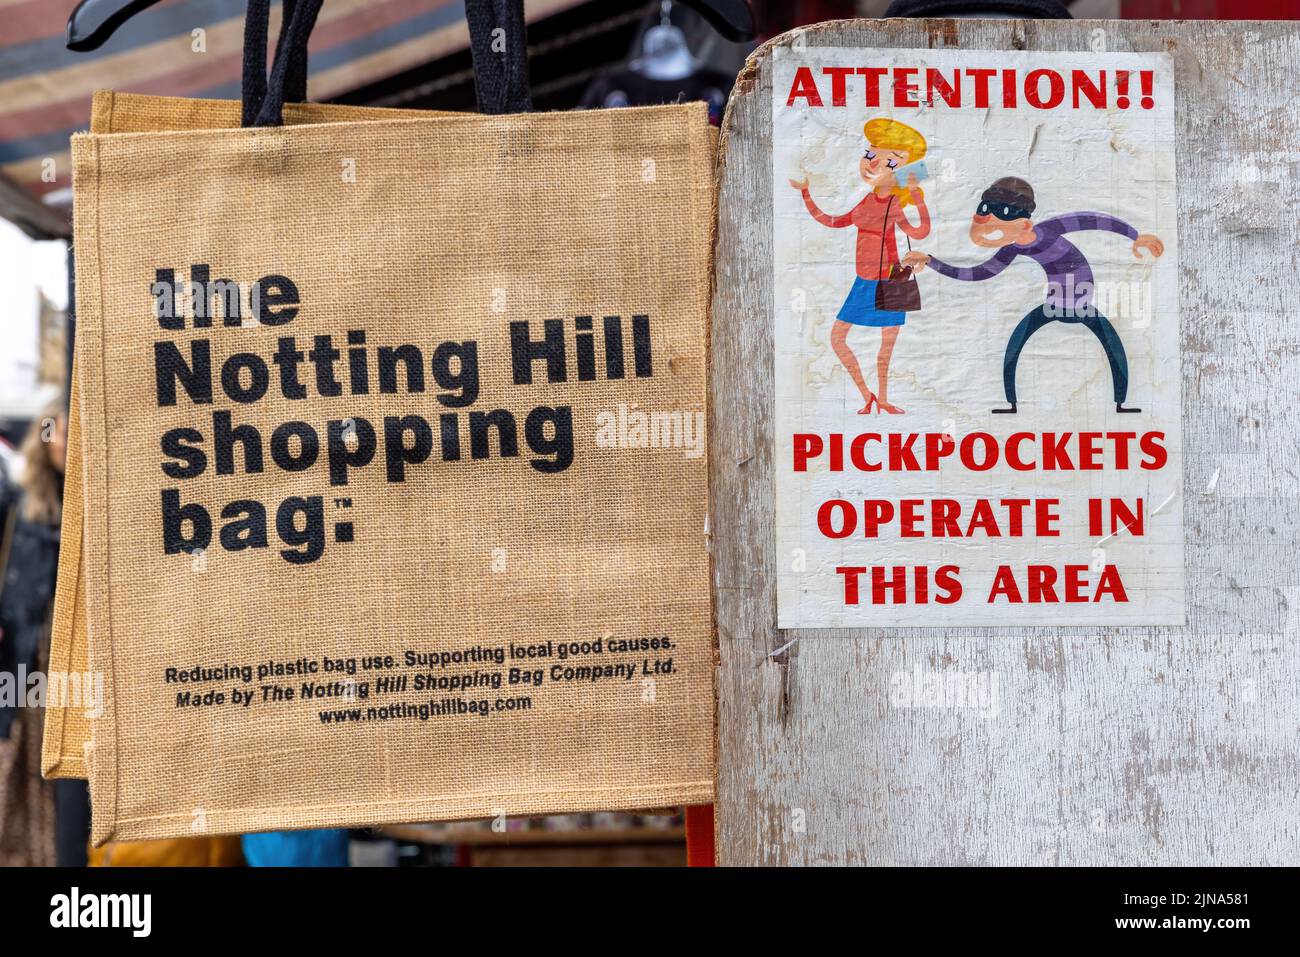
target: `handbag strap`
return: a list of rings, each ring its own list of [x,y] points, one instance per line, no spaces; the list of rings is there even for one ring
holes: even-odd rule
[[[878,277],[883,269],[883,254],[885,246],[885,235],[889,225],[889,215],[894,197],[891,194],[885,213],[884,222],[882,227],[879,262],[878,265]],[[905,239],[907,243],[909,252],[911,252],[910,238],[904,230]],[[890,278],[892,278],[892,268]],[[880,281],[886,281],[882,279]]]
[[[271,0],[249,0],[245,24],[241,120],[243,126],[282,126],[284,103],[306,100],[307,46],[323,0],[283,0],[283,16],[269,79],[265,70]],[[466,0],[466,18],[469,28],[477,100],[480,112],[494,114],[531,111],[528,77],[527,38],[522,0]]]
[[[883,270],[883,254],[885,246],[886,234],[889,227],[889,216],[894,198],[895,197],[891,194],[885,211],[881,234],[880,253],[878,265],[878,281],[883,281],[884,277],[881,275]]]

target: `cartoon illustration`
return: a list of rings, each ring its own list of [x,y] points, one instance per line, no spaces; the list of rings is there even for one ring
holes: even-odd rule
[[[1026,315],[1012,332],[1006,348],[1003,367],[1004,389],[1009,408],[992,409],[997,413],[1017,413],[1016,370],[1021,352],[1032,335],[1052,321],[1082,323],[1098,337],[1109,361],[1116,412],[1135,413],[1142,409],[1125,407],[1128,388],[1128,367],[1124,345],[1110,321],[1096,310],[1092,302],[1094,279],[1089,263],[1081,251],[1064,237],[1067,233],[1089,230],[1106,230],[1133,240],[1132,252],[1139,260],[1144,249],[1157,259],[1165,251],[1162,241],[1154,234],[1139,234],[1134,227],[1115,217],[1099,212],[1076,212],[1032,223],[1036,202],[1033,189],[1023,178],[1003,177],[984,190],[970,226],[970,239],[978,246],[999,250],[985,262],[972,267],[956,267],[921,251],[910,252],[903,261],[919,271],[928,265],[941,275],[964,281],[982,281],[998,275],[1020,256],[1028,257],[1042,266],[1049,280],[1046,301]]]
[[[832,326],[831,345],[866,402],[859,414],[883,411],[900,415],[904,410],[888,402],[888,373],[894,347],[905,318],[904,311],[885,311],[877,307],[877,291],[881,279],[889,277],[894,266],[899,265],[895,230],[913,239],[923,239],[930,234],[930,216],[915,174],[910,175],[906,186],[900,186],[893,171],[926,156],[926,142],[920,133],[903,123],[879,117],[864,124],[867,147],[859,165],[860,176],[872,189],[852,210],[839,216],[823,213],[811,196],[807,179],[790,181],[790,185],[799,190],[810,213],[818,223],[834,228],[856,226],[856,279]],[[857,359],[847,340],[852,326],[880,327],[881,342],[877,357],[878,391],[874,395],[868,387]],[[911,224],[903,210],[913,204],[919,213],[919,223]]]

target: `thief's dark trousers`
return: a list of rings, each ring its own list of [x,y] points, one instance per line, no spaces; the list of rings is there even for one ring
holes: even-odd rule
[[[1120,405],[1126,400],[1128,385],[1128,371],[1126,353],[1118,334],[1108,319],[1089,307],[1090,315],[1074,315],[1065,310],[1065,315],[1047,316],[1045,306],[1040,306],[1024,317],[1012,333],[1007,345],[1004,361],[1004,387],[1007,401],[1014,406],[1017,402],[1016,381],[1016,370],[1021,353],[1030,337],[1042,327],[1053,322],[1080,323],[1092,331],[1102,344],[1109,362],[1113,385],[1114,401]]]

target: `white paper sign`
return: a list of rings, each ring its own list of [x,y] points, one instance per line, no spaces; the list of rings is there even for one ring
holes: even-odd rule
[[[1184,620],[1180,375],[1172,70],[1165,54],[808,48],[776,50],[773,65],[775,448],[779,627],[1182,624]]]

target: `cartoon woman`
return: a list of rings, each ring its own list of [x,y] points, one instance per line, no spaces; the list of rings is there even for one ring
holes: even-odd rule
[[[893,119],[877,118],[865,123],[866,150],[858,165],[861,177],[872,189],[858,205],[843,215],[828,215],[817,206],[809,192],[808,179],[790,181],[790,185],[799,190],[810,213],[821,224],[835,228],[857,226],[856,278],[831,330],[831,345],[866,402],[859,414],[870,414],[874,409],[900,415],[904,410],[888,402],[888,370],[894,347],[906,313],[876,309],[876,291],[879,280],[890,275],[891,267],[899,262],[894,229],[920,241],[930,233],[930,215],[916,177],[910,174],[906,187],[899,186],[893,170],[926,156],[926,142],[921,133]],[[878,394],[871,393],[847,338],[852,325],[881,328],[881,343],[877,357]],[[913,226],[904,213],[905,206],[916,205],[920,222]]]

